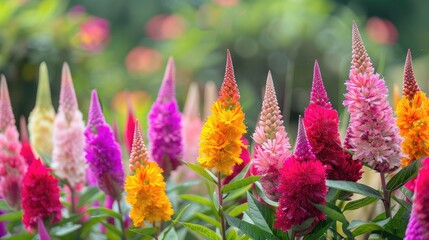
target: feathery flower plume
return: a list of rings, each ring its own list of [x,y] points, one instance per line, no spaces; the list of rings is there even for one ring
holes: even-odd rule
[[[52,174],[52,170],[43,166],[39,159],[34,161],[23,178],[22,199],[22,206],[24,211],[23,216],[23,223],[27,230],[31,231],[37,229],[38,225],[38,220],[40,219],[49,224],[61,220],[61,212],[62,206],[60,200],[60,190],[58,186],[59,182]]]
[[[36,160],[32,147],[29,141],[28,136],[27,128],[25,118],[24,116],[21,116],[20,121],[20,130],[21,136],[20,134],[21,146],[22,146],[21,149],[20,154],[25,160],[27,164],[27,166],[30,166],[32,162],[32,161]]]
[[[415,79],[413,72],[411,54],[409,49],[407,56],[404,69],[403,91],[403,95],[397,104],[396,113],[398,117],[397,122],[401,135],[404,139],[401,146],[403,151],[407,156],[402,159],[402,167],[406,166],[415,160],[429,155],[429,100],[425,93],[420,90]]]
[[[207,119],[208,116],[211,115],[211,108],[213,104],[217,99],[218,95],[218,91],[215,83],[211,81],[209,81],[205,83],[204,88],[204,100],[203,119]]]
[[[307,139],[302,120],[300,117],[298,127],[297,140],[294,155],[288,158],[280,172],[280,184],[277,189],[280,193],[279,206],[276,213],[275,228],[279,228],[283,231],[287,231],[294,226],[299,226],[306,220],[310,218],[314,218],[312,224],[306,229],[297,232],[297,235],[303,235],[311,231],[316,225],[320,221],[326,218],[323,212],[314,207],[312,203],[319,204],[326,204],[326,200],[327,188],[325,182],[325,168],[320,161],[318,161],[313,153],[310,145]]]
[[[149,113],[149,124],[148,135],[150,143],[150,150],[153,160],[157,162],[164,171],[164,175],[168,177],[172,171],[176,169],[180,164],[183,152],[182,139],[182,117],[175,96],[175,67],[173,59],[170,56],[166,69],[163,81],[159,91],[157,99],[154,103]]]
[[[429,207],[428,195],[429,189],[429,158],[426,158],[423,162],[418,174],[412,209],[410,219],[407,228],[405,236],[405,240],[420,240],[429,239],[429,213],[427,210]]]
[[[115,141],[112,130],[108,124],[105,121],[98,98],[96,90],[92,91],[90,106],[88,116],[88,123],[85,131],[86,143],[85,150],[86,154],[85,157],[90,169],[96,178],[98,187],[108,195],[115,199],[120,199],[123,190],[124,180],[124,170],[121,155],[121,151],[117,142]]]
[[[264,176],[260,179],[261,184],[266,195],[273,201],[277,201],[281,194],[276,190],[279,180],[279,171],[283,166],[286,159],[292,155],[290,150],[291,146],[288,139],[287,134],[283,125],[283,118],[280,111],[271,74],[269,71],[266,82],[264,99],[262,104],[262,108],[253,138],[255,142],[255,152],[253,162],[255,168],[256,174]]]
[[[200,138],[200,146],[198,162],[205,168],[214,168],[223,174],[228,175],[232,174],[234,165],[244,162],[240,157],[241,149],[244,145],[241,140],[242,135],[246,132],[246,127],[244,123],[244,115],[239,100],[240,97],[237,85],[235,80],[232,62],[229,49],[227,55],[225,75],[218,99],[213,105],[211,109],[212,115],[209,116],[203,126]]]
[[[132,151],[130,158],[130,168],[134,174],[126,177],[125,188],[127,195],[126,200],[131,206],[130,217],[133,221],[135,227],[139,226],[144,227],[147,219],[152,225],[154,221],[169,221],[174,212],[171,204],[165,192],[166,186],[162,172],[163,171],[156,162],[149,161],[149,156],[146,150],[140,128],[137,121],[135,129]]]
[[[20,155],[21,148],[21,144],[19,141],[19,135],[16,127],[7,85],[5,77],[2,74],[1,78],[0,91],[0,194],[5,200],[8,205],[14,209],[21,209],[21,195],[22,177],[27,169],[27,165],[24,158]]]
[[[134,128],[136,124],[136,118],[130,101],[128,95],[127,96],[127,116],[126,125],[124,133],[124,142],[126,147],[128,151],[128,153],[132,153],[131,152],[133,141],[133,137],[135,129]]]
[[[62,77],[61,88],[58,112],[55,118],[53,136],[54,143],[52,157],[52,169],[59,178],[67,180],[70,185],[74,187],[85,182],[84,133],[84,124],[81,113],[78,108],[78,104],[69,67],[65,62],[62,69]]]
[[[350,122],[351,134],[349,139],[352,149],[355,153],[353,159],[358,159],[370,167],[379,172],[391,172],[398,168],[400,164],[400,160],[403,156],[400,146],[402,139],[399,134],[399,130],[395,123],[392,109],[387,100],[388,90],[383,79],[380,78],[379,74],[374,73],[374,69],[365,49],[359,32],[355,22],[353,22],[352,42],[353,46],[351,67],[349,78],[346,82],[347,92],[343,104],[347,107],[350,114]]]
[[[309,142],[316,157],[319,160],[325,165],[327,173],[327,179],[336,180],[356,181],[360,179],[362,175],[362,164],[357,160],[352,160],[352,156],[341,147],[340,135],[338,130],[339,126],[339,120],[337,111],[333,109],[326,92],[320,72],[319,66],[316,59],[314,66],[313,84],[312,87],[310,102],[304,113],[304,118],[303,120],[308,138]]]
[[[184,149],[183,160],[189,162],[195,162],[198,156],[199,149],[198,147],[202,126],[202,121],[199,112],[199,105],[200,101],[198,89],[198,85],[196,83],[192,83],[189,88],[188,94],[184,108],[182,123],[183,127],[182,129],[183,139],[183,145]]]
[[[39,80],[37,94],[36,104],[29,117],[29,121],[30,141],[35,150],[40,153],[48,156],[52,156],[53,146],[53,134],[55,115],[55,111],[51,101],[51,95],[49,83],[48,69],[47,68],[46,63],[42,62],[39,69]]]

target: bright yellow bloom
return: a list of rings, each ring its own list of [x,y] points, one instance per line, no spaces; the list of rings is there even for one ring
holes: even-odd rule
[[[402,146],[403,152],[409,157],[402,159],[402,166],[405,167],[413,161],[422,157],[429,155],[429,100],[424,92],[418,90],[414,95],[411,100],[407,96],[403,96],[397,104],[396,113],[398,117],[397,120],[397,124],[400,130],[400,134],[404,139]]]
[[[156,162],[149,162],[146,164],[137,166],[134,175],[126,177],[125,190],[127,193],[126,201],[131,205],[130,218],[133,220],[134,226],[139,227],[139,226],[144,227],[146,219],[152,224],[156,221],[169,221],[174,212],[171,204],[165,192],[166,185],[162,173],[163,171]]]

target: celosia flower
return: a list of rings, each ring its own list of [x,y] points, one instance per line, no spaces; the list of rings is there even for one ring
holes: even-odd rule
[[[174,212],[165,191],[166,187],[162,173],[163,170],[160,168],[156,162],[149,161],[149,157],[147,153],[139,126],[136,123],[133,145],[130,160],[130,168],[135,174],[126,177],[125,188],[127,195],[126,200],[131,206],[130,217],[136,227],[140,226],[144,228],[146,220],[153,224],[154,221],[169,221]]]
[[[353,34],[352,38],[353,42],[352,66],[349,75],[349,79],[346,83],[347,92],[345,95],[344,106],[346,106],[350,115],[350,125],[351,131],[350,140],[350,144],[354,152],[353,159],[358,159],[370,167],[379,172],[391,172],[398,168],[400,164],[400,160],[403,156],[400,146],[402,139],[399,134],[399,130],[395,123],[392,110],[387,99],[388,90],[383,79],[380,78],[379,74],[375,74],[370,59],[367,54],[355,22],[353,24]]]
[[[30,166],[32,162],[32,161],[36,160],[32,147],[29,141],[28,136],[27,128],[25,118],[24,116],[21,116],[20,121],[20,128],[21,136],[20,134],[21,142],[21,149],[20,154],[25,160],[27,164],[27,166]]]
[[[300,118],[298,126],[298,133],[296,146],[294,155],[288,158],[280,172],[280,184],[277,189],[280,193],[279,206],[276,213],[275,228],[279,228],[283,231],[287,231],[294,226],[298,226],[304,223],[307,219],[314,218],[311,224],[308,228],[301,231],[297,231],[297,235],[302,235],[311,231],[318,222],[326,218],[323,212],[314,207],[313,204],[326,204],[326,200],[327,188],[325,184],[325,168],[320,161],[318,161],[313,153],[310,145],[307,140],[302,120]]]
[[[73,187],[74,187],[85,182],[85,169],[84,146],[84,123],[82,118],[82,114],[79,110],[71,75],[68,65],[65,63],[62,70],[62,79],[60,97],[58,112],[55,118],[53,135],[54,143],[52,158],[52,169],[59,178],[64,179]]]
[[[48,156],[52,156],[53,146],[53,134],[55,114],[54,107],[52,106],[50,89],[49,82],[48,72],[46,64],[44,62],[40,65],[39,74],[39,79],[37,95],[36,104],[29,116],[29,121],[30,141],[35,150],[40,153]]]
[[[45,167],[39,160],[35,160],[29,168],[23,179],[22,197],[23,217],[23,223],[27,230],[31,231],[37,228],[38,220],[41,219],[46,222],[51,223],[61,220],[61,212],[62,206],[60,200],[60,190],[58,186],[59,182],[53,175],[51,169]]]
[[[242,135],[246,132],[246,127],[244,123],[244,115],[239,100],[240,97],[237,85],[235,80],[233,67],[231,57],[229,51],[227,51],[227,57],[225,75],[223,83],[220,91],[218,100],[213,105],[211,109],[212,115],[209,116],[203,126],[200,138],[200,146],[198,162],[205,168],[214,168],[223,174],[228,175],[232,174],[233,165],[240,164],[244,161],[240,158],[241,151],[241,147],[244,146],[241,140]]]
[[[204,88],[204,103],[203,114],[204,112],[203,119],[205,119],[211,115],[211,108],[213,104],[217,99],[218,95],[218,91],[215,83],[211,81],[209,81],[205,83]]]
[[[362,165],[359,160],[352,160],[352,156],[341,147],[341,144],[339,132],[339,120],[337,111],[333,109],[324,87],[318,64],[316,59],[314,66],[313,84],[312,87],[310,103],[304,113],[304,118],[303,120],[308,138],[308,140],[317,159],[321,161],[326,168],[327,174],[327,179],[336,180],[356,181],[360,179],[362,175]]]
[[[403,95],[397,105],[396,111],[397,117],[398,115],[397,122],[401,135],[404,139],[401,146],[403,151],[407,156],[402,159],[402,167],[404,167],[415,160],[429,155],[429,100],[425,93],[420,90],[415,79],[412,67],[411,51],[408,51],[404,69],[403,90]]]
[[[110,24],[107,20],[99,17],[91,16],[80,26],[80,31],[77,36],[77,38],[80,44],[80,47],[87,51],[91,53],[96,53],[102,50],[107,42],[109,38],[110,33],[109,32],[110,28]]]
[[[410,219],[407,228],[405,236],[405,240],[422,240],[429,239],[429,214],[428,210],[429,206],[428,194],[429,190],[429,158],[426,158],[423,162],[418,174],[416,186]]]
[[[241,152],[240,157],[243,161],[242,164],[238,165],[234,165],[233,169],[233,173],[230,175],[226,176],[223,182],[223,184],[227,184],[239,174],[250,162],[250,153],[247,147],[243,147],[241,147]],[[243,135],[241,139],[242,143],[246,146],[249,144],[248,140],[246,139],[244,135]]]
[[[184,152],[183,156],[183,160],[189,162],[195,162],[198,156],[199,149],[198,145],[202,127],[202,121],[199,112],[199,105],[200,101],[198,89],[198,85],[196,83],[192,83],[189,88],[189,89],[184,109],[182,121],[183,129],[182,127],[183,142]]]
[[[133,111],[130,101],[127,98],[127,114],[126,127],[124,133],[124,142],[127,149],[130,154],[131,152],[133,141],[134,128],[136,123],[136,118]]]
[[[90,106],[88,116],[88,123],[85,131],[86,143],[85,150],[86,154],[85,156],[90,169],[96,178],[98,187],[108,195],[115,199],[120,199],[123,191],[124,180],[124,170],[121,155],[120,147],[115,140],[110,126],[106,123],[101,109],[96,90],[92,91]]]
[[[182,117],[179,111],[178,104],[175,97],[175,68],[173,58],[170,58],[167,65],[163,81],[159,91],[158,96],[149,113],[149,124],[148,135],[150,143],[150,150],[153,160],[157,162],[164,171],[164,175],[167,176],[180,165],[180,160],[182,157],[183,152],[182,139]]]
[[[27,169],[27,165],[20,153],[21,149],[21,144],[19,141],[19,135],[15,123],[15,119],[13,113],[6,81],[3,75],[1,76],[0,93],[0,194],[9,206],[15,209],[20,209],[21,205],[21,195],[22,177]]]
[[[257,175],[264,175],[260,180],[261,184],[266,195],[273,201],[277,201],[281,194],[276,190],[279,180],[279,172],[287,158],[291,156],[290,145],[283,123],[283,118],[281,114],[276,95],[272,78],[270,71],[267,78],[264,98],[260,115],[253,137],[255,143],[255,150],[253,162]]]

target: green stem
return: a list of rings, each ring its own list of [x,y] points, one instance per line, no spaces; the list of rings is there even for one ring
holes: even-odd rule
[[[391,217],[390,202],[390,193],[387,191],[386,186],[385,174],[384,172],[380,172],[381,182],[381,184],[383,192],[383,198],[384,196],[383,202],[386,214],[386,218],[390,218]]]
[[[122,238],[123,240],[127,240],[127,235],[125,229],[124,217],[123,214],[121,204],[120,205],[121,199],[119,199],[117,200],[118,206],[118,210],[121,216],[120,223],[122,231]]]
[[[223,210],[223,200],[222,187],[221,174],[219,171],[217,176],[218,178],[217,184],[218,188],[218,192],[219,210],[220,220],[222,239],[225,240],[226,240],[226,227]]]
[[[76,195],[74,188],[72,188],[71,184],[67,181],[65,181],[65,185],[70,189],[71,199],[71,201],[70,214],[74,214],[76,212],[75,193]]]

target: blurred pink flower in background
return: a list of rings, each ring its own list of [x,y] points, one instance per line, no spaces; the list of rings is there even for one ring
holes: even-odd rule
[[[109,39],[110,35],[110,26],[109,22],[105,19],[94,16],[90,16],[86,21],[81,24],[80,29],[77,35],[78,42],[80,47],[85,50],[91,53],[96,53],[102,50],[106,44]],[[77,7],[77,13],[80,13]]]
[[[142,73],[140,72],[152,73],[158,71],[161,67],[163,62],[163,58],[162,54],[158,51],[154,49],[148,48],[143,46],[139,46],[132,49],[128,54],[126,58],[125,63],[127,70],[132,73]]]
[[[240,0],[215,0],[213,1],[219,5],[219,6],[224,7],[231,7],[236,6],[239,2],[240,4]]]
[[[187,24],[185,20],[180,16],[175,14],[171,15],[160,14],[151,18],[147,24],[145,29],[147,34],[150,38],[155,40],[174,39],[181,36],[185,32]]]
[[[372,17],[368,19],[366,26],[368,34],[368,36],[371,40],[380,44],[385,44],[390,45],[394,44],[397,40],[398,36],[398,33],[396,28],[394,24],[390,21],[386,19],[382,19],[377,17]]]

